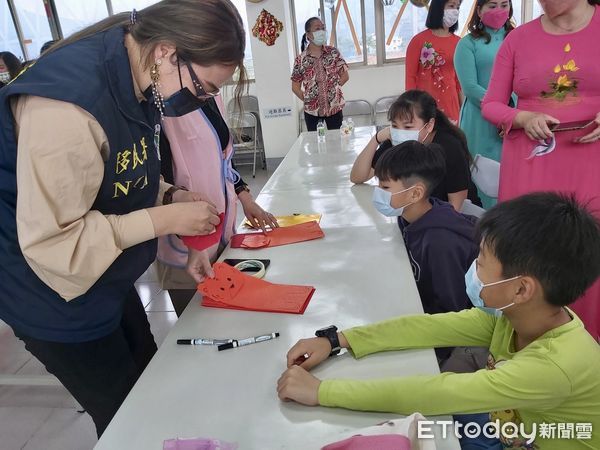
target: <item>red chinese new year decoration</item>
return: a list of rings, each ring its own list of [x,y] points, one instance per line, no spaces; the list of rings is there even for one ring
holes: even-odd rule
[[[268,46],[272,46],[283,30],[283,23],[265,9],[263,9],[257,19],[252,31],[253,36],[257,38]]]

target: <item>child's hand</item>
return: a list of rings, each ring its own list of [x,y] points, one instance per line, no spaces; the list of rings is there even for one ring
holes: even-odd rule
[[[322,337],[318,338],[314,338],[306,339],[302,339],[295,344],[289,351],[287,354],[287,367],[290,368],[296,365],[296,360],[308,354],[308,357],[299,366],[307,370],[309,370],[328,358],[331,352],[331,345],[327,339]]]
[[[299,366],[293,366],[284,372],[278,381],[277,390],[279,398],[284,401],[294,401],[309,406],[315,406],[319,405],[318,398],[318,392],[321,381]]]
[[[377,137],[378,142],[382,142],[382,143],[387,140],[391,140],[391,126],[389,126],[382,129],[378,132],[376,137]]]

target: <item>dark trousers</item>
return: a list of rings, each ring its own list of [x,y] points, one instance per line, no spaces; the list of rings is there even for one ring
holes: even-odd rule
[[[339,129],[341,128],[343,117],[342,111],[340,111],[332,116],[324,117],[320,117],[311,115],[304,112],[304,115],[307,128],[308,131],[316,131],[318,122],[324,120],[326,124],[328,130]]]
[[[26,349],[34,355],[46,368],[49,372],[57,377],[65,387],[90,415],[95,423],[98,437],[100,437],[157,349],[142,302],[133,286],[125,300],[120,326],[109,335],[96,340],[78,343],[63,343],[44,341],[17,334],[20,339],[24,341]]]

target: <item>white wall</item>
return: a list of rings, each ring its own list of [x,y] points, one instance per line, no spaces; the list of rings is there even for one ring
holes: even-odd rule
[[[293,48],[294,44],[291,23],[290,2],[279,0],[266,0],[257,4],[248,2],[246,6],[249,27],[252,27],[263,8],[272,14],[284,24],[284,30],[272,47],[251,36],[251,44],[255,74],[255,82],[252,87],[254,95],[258,96],[261,112],[261,122],[266,154],[268,158],[284,157],[297,136],[297,118],[298,114],[295,98],[290,88],[290,76],[293,64],[294,53]],[[293,109],[291,117],[264,118],[264,110],[270,108],[291,106]]]
[[[261,121],[267,159],[284,157],[298,135],[298,115],[302,108],[302,103],[292,94],[290,77],[295,54],[293,31],[290,10],[290,2],[279,0],[266,0],[257,4],[247,2],[246,5],[249,27],[252,27],[263,8],[273,14],[284,23],[284,29],[274,45],[270,47],[251,36],[251,44],[256,80],[249,85],[249,94],[258,96],[261,111]],[[345,100],[364,99],[373,104],[380,97],[400,94],[404,89],[404,64],[391,64],[383,66],[357,67],[350,69],[350,79],[343,89]],[[293,112],[291,117],[265,118],[263,112],[266,108],[292,106]],[[224,93],[226,105],[232,89],[226,89]]]

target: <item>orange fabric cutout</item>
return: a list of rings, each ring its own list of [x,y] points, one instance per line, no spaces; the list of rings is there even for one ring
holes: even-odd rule
[[[208,278],[198,285],[198,290],[203,296],[201,304],[208,307],[269,312],[303,314],[315,290],[313,286],[285,285],[272,283],[247,275],[224,263],[215,263],[213,267],[215,274],[215,278]]]
[[[231,248],[245,248],[249,249],[279,246],[317,239],[324,237],[324,234],[317,221],[309,222],[287,227],[276,228],[265,233],[257,233],[237,234],[232,237],[231,242]]]
[[[220,222],[215,228],[214,232],[207,235],[189,236],[182,236],[182,240],[187,247],[190,247],[200,251],[207,249],[216,244],[220,241],[222,235],[225,213],[219,214]]]

